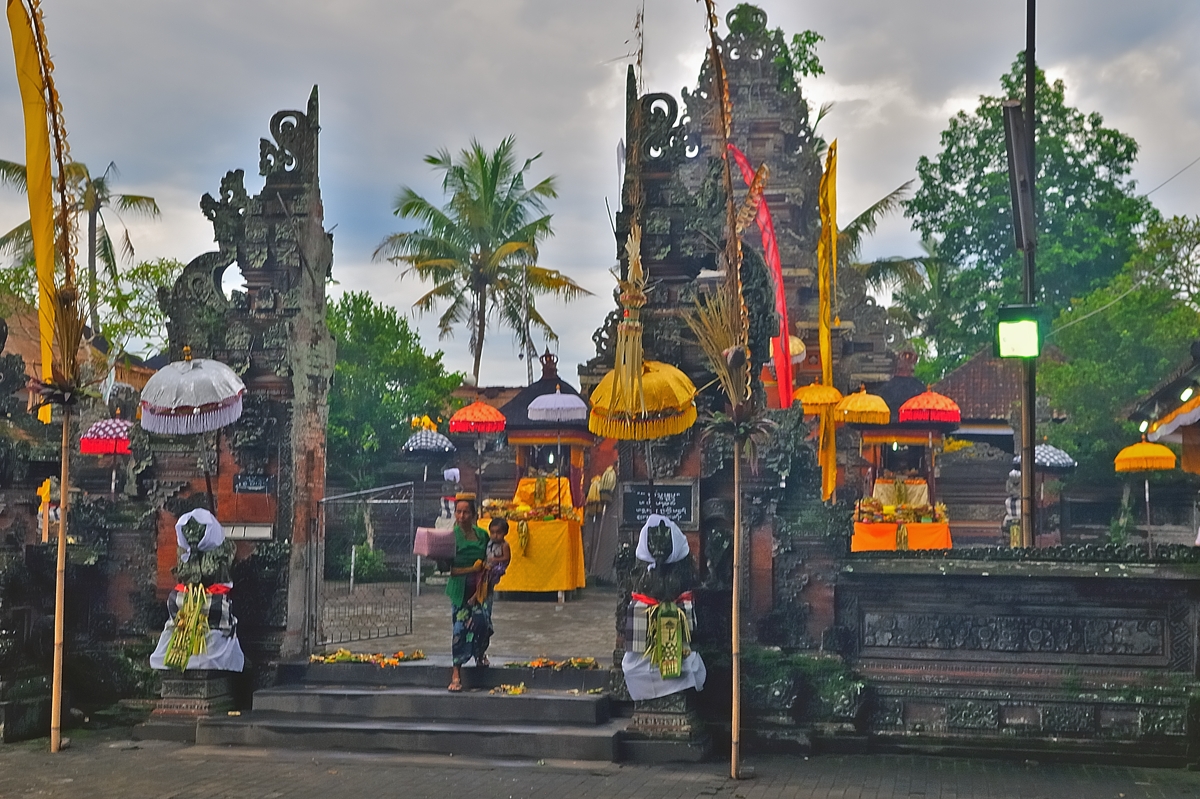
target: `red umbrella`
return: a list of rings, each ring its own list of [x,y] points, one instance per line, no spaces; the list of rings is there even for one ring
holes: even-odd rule
[[[131,455],[129,433],[132,426],[131,422],[118,417],[101,420],[90,426],[80,439],[80,452],[84,454],[105,455]]]
[[[116,455],[131,455],[129,432],[133,424],[124,419],[117,417],[99,421],[90,426],[80,439],[80,450],[81,454],[111,455],[113,459],[110,486],[110,493],[115,494],[116,482]]]
[[[959,406],[950,398],[930,390],[926,390],[903,403],[899,409],[899,419],[900,423],[919,422],[949,423],[954,424],[961,422],[961,412]]]
[[[476,448],[479,460],[477,472],[477,498],[482,502],[482,476],[484,443],[482,435],[503,432],[506,426],[506,419],[499,410],[481,401],[476,401],[453,414],[449,420],[449,429],[451,433],[477,433]]]

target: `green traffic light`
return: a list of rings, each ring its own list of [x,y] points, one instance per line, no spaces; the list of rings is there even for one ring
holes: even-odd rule
[[[1005,358],[1022,358],[1037,357],[1040,351],[1039,328],[1037,320],[1028,319],[999,323],[998,330],[1000,357]]]

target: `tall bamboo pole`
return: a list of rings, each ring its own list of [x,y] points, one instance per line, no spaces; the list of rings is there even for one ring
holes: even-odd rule
[[[733,779],[740,779],[740,707],[741,701],[740,678],[740,653],[741,555],[741,465],[740,448],[735,441],[734,462],[734,482],[733,561],[731,627],[732,694],[731,713],[731,742],[730,775]]]
[[[60,485],[60,516],[58,532],[56,570],[55,607],[50,752],[55,753],[61,750],[61,731],[64,631],[65,587],[67,524],[69,505],[69,471],[71,407],[64,404],[62,408],[61,468]]]

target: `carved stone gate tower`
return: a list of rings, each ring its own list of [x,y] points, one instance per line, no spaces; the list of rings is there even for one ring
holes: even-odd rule
[[[324,228],[318,176],[318,94],[314,86],[306,111],[286,110],[275,113],[270,122],[271,140],[260,141],[259,173],[266,179],[260,194],[248,196],[240,169],[225,174],[217,197],[205,194],[200,208],[213,225],[218,249],[193,259],[171,290],[160,290],[160,303],[167,314],[171,359],[181,360],[183,346],[190,346],[195,357],[213,358],[231,366],[246,383],[245,412],[240,421],[210,438],[205,451],[212,453],[219,437],[215,488],[218,517],[239,543],[239,557],[256,566],[235,611],[245,620],[243,639],[251,659],[260,663],[300,654],[311,645],[315,576],[321,563],[317,518],[325,483],[327,398],[336,349],[326,326],[326,285],[332,266],[332,236]],[[173,535],[165,542],[163,533],[182,497],[202,492],[193,454],[189,459],[179,444],[154,441],[153,487],[166,511],[160,514],[160,565],[164,542],[173,555]],[[236,263],[247,286],[227,297],[221,287],[223,273]]]

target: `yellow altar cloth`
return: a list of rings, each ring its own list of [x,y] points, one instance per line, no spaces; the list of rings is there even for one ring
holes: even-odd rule
[[[585,587],[585,578],[581,526],[578,522],[567,520],[529,521],[529,541],[527,550],[522,548],[515,521],[510,521],[510,530],[507,539],[512,556],[509,568],[496,587],[496,591],[517,592],[547,592],[568,591]],[[480,520],[480,525],[486,530],[491,519]]]
[[[569,477],[562,476],[558,478],[546,478],[545,501],[540,503],[535,501],[534,497],[536,490],[537,478],[521,478],[513,498],[514,503],[530,506],[544,505],[553,506],[559,504],[559,498],[561,494],[561,505],[565,508],[571,508],[573,504]]]

